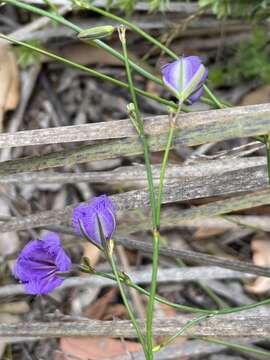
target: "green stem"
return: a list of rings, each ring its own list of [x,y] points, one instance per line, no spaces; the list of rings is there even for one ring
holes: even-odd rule
[[[73,30],[78,34],[84,30],[78,26],[67,20],[63,17],[54,13],[49,12],[26,3],[16,0],[8,0],[4,2],[15,6],[32,12],[46,17],[50,18],[58,23],[63,25]],[[143,76],[163,87],[163,81],[159,78],[144,69],[132,61],[130,59],[129,62],[130,66]],[[124,58],[122,54],[117,51],[102,41],[100,40],[93,40],[92,43],[108,52],[109,53],[123,62],[124,62]]]
[[[163,158],[162,165],[160,173],[159,184],[157,200],[156,222],[158,228],[160,225],[160,216],[161,210],[162,194],[163,192],[165,175],[168,161],[169,154],[171,147],[172,144],[175,127],[175,125],[173,121],[172,121],[170,125],[170,129],[169,129],[167,142]]]
[[[17,40],[14,38],[4,34],[0,34],[0,38],[2,38],[13,43],[27,48],[35,51],[39,53],[66,64],[80,70],[85,72],[93,76],[112,83],[119,86],[124,88],[128,88],[128,84],[92,69],[89,68],[83,65],[72,62],[72,61],[62,57],[43,49],[37,47],[28,43]],[[177,106],[174,102],[163,99],[157,96],[142,90],[138,88],[134,88],[135,92],[142,96],[144,96],[154,100],[160,103],[170,107],[177,108]]]
[[[143,120],[142,120],[134,88],[131,70],[129,65],[126,42],[125,31],[126,31],[124,27],[120,25],[119,34],[120,40],[122,44],[123,52],[125,60],[126,70],[128,79],[129,87],[134,107],[134,114],[130,114],[132,119],[134,116],[135,127],[137,130],[141,140],[143,146],[145,163],[147,172],[148,186],[150,196],[150,200],[152,216],[153,238],[153,266],[151,286],[150,294],[147,309],[146,332],[147,354],[147,359],[149,360],[153,359],[153,354],[152,349],[153,343],[152,328],[154,304],[154,299],[156,292],[157,277],[158,257],[158,250],[159,234],[156,230],[156,202],[153,181],[152,169],[151,166],[149,149],[146,137],[145,136]]]
[[[167,164],[175,127],[172,121],[169,132],[167,144],[164,155],[160,174],[158,194],[156,208],[156,219],[155,221],[156,227],[153,231],[153,252],[152,273],[151,286],[150,290],[150,294],[147,311],[147,344],[149,352],[150,358],[151,360],[153,357],[153,333],[152,335],[153,320],[154,304],[156,295],[157,283],[157,279],[159,259],[159,252],[160,232],[159,234],[160,221],[161,203],[163,188],[164,181]],[[180,106],[178,110],[180,112]]]
[[[113,273],[115,277],[122,299],[126,309],[127,309],[130,319],[135,329],[140,342],[143,348],[146,357],[147,359],[147,350],[144,337],[139,326],[132,310],[126,296],[118,270],[114,258],[112,249],[110,250],[109,251],[109,260],[111,264]]]
[[[220,310],[209,310],[191,307],[174,303],[160,296],[155,296],[155,299],[159,302],[170,306],[177,309],[185,312],[196,313],[202,313],[198,318],[193,319],[191,325],[190,322],[185,325],[185,331],[189,323],[189,326],[194,325],[195,321],[198,322],[204,320],[210,316],[226,314],[248,310],[255,308],[259,306],[270,304],[270,298],[256,303],[233,308],[227,308]],[[219,339],[205,338],[198,337],[205,341],[214,342],[218,343],[225,346],[238,350],[243,351],[248,351],[255,352],[260,355],[265,355],[269,356],[269,352],[264,352],[266,351],[247,347],[243,347],[242,345],[232,344]],[[120,281],[133,288],[140,292],[142,294],[149,296],[149,292],[138,285],[134,283],[126,277],[120,277]],[[95,275],[102,277],[107,278],[111,280],[116,281],[115,276],[102,272],[94,272]],[[160,346],[159,344],[157,347],[152,350],[158,351]],[[93,269],[91,269],[88,273],[93,274]],[[86,269],[85,268],[85,272],[88,272]]]
[[[97,7],[87,4],[83,1],[78,0],[74,2],[77,3],[82,7],[98,13],[103,16],[111,19],[117,22],[125,25],[132,30],[136,32],[153,44],[159,48],[165,53],[173,59],[178,61],[179,56],[165,45],[149,34],[136,25],[127,20],[113,14],[112,13]],[[218,108],[222,108],[226,107],[213,93],[205,84],[203,86],[209,98],[205,101],[211,105],[215,105]]]
[[[266,357],[270,358],[270,351],[265,350],[254,347],[247,346],[233,343],[218,339],[210,337],[195,337],[198,339],[208,342],[212,343],[217,344],[223,345],[234,350],[237,350],[243,352],[247,352],[252,353],[263,356],[268,356]]]
[[[195,283],[205,292],[212,301],[216,303],[216,305],[220,308],[225,308],[227,305],[213,290],[201,281],[196,281]],[[186,267],[186,265],[184,261],[180,258],[176,257],[178,258],[175,258],[176,263],[181,267]]]
[[[75,3],[82,7],[90,10],[99,14],[103,16],[111,19],[121,24],[125,25],[130,29],[136,32],[153,44],[160,48],[172,58],[176,60],[179,58],[176,53],[175,53],[163,44],[146,32],[136,25],[123,18],[120,17],[113,14],[112,13],[97,7],[93,6],[89,3],[85,4],[83,0],[82,2],[79,0],[77,1],[75,0]]]
[[[140,139],[143,146],[144,159],[146,168],[147,175],[148,187],[150,196],[150,200],[152,219],[152,227],[155,228],[156,226],[155,220],[156,218],[156,200],[154,190],[153,177],[152,173],[150,157],[149,146],[147,140],[147,139],[144,133],[143,133],[141,134],[140,135]]]
[[[166,340],[160,344],[154,347],[153,350],[154,352],[158,352],[159,351],[164,347],[168,345],[172,342],[179,336],[183,334],[187,329],[203,320],[207,319],[210,316],[208,315],[201,315],[189,321],[183,326],[182,326],[180,330],[176,332],[173,336],[170,337]]]
[[[148,304],[147,309],[147,320],[146,324],[147,334],[146,332],[147,338],[147,345],[149,353],[149,359],[153,359],[153,323],[154,305],[156,296],[157,282],[158,267],[159,257],[159,246],[160,236],[159,231],[155,230],[153,230],[153,253],[152,272],[150,292]]]
[[[49,12],[26,3],[21,2],[17,0],[6,0],[5,3],[11,4],[15,6],[32,12],[50,18],[58,23],[63,25],[73,30],[77,33],[79,33],[84,30],[78,26],[67,20],[63,17],[54,13]],[[124,23],[138,33],[153,43],[164,51],[174,59],[178,59],[178,56],[164,45],[154,38],[135,25],[126,20],[113,15],[103,10],[103,15],[109,17],[113,17],[122,23]],[[144,69],[132,61],[130,59],[129,61],[130,66],[143,76],[163,87],[164,87],[163,81],[159,78]],[[123,56],[117,51],[102,41],[100,40],[93,40],[92,43],[108,52],[123,62],[124,60]],[[209,96],[210,105],[220,107],[224,107],[221,102],[217,99],[208,87],[204,85],[205,91],[206,89]],[[93,6],[92,10],[96,11]],[[209,101],[205,102],[209,103]],[[217,105],[220,104],[221,106]]]
[[[137,125],[136,129],[138,130],[138,134],[140,138],[143,148],[145,162],[147,175],[148,185],[150,197],[150,201],[152,216],[152,224],[153,228],[156,227],[155,221],[156,213],[156,202],[154,188],[153,177],[150,158],[150,153],[148,143],[145,135],[144,126],[143,120],[142,120],[138,104],[130,66],[128,59],[127,46],[126,44],[125,29],[124,27],[120,27],[119,31],[119,35],[122,46],[124,57],[127,76],[128,79],[129,89],[134,107],[135,112],[134,117],[135,115],[135,121]]]
[[[218,108],[223,109],[221,108],[226,108],[227,106],[222,103],[213,93],[204,83],[203,87],[205,91],[209,97],[212,101],[216,106]]]
[[[159,231],[160,221],[161,199],[162,198],[163,186],[166,168],[170,149],[174,131],[174,126],[171,126],[169,131],[168,140],[165,152],[163,159],[161,171],[160,175],[159,186],[156,208],[156,217],[155,224],[156,226],[153,231],[153,254],[152,271],[152,275],[150,293],[147,310],[147,344],[149,352],[150,359],[154,358],[153,357],[153,335],[152,330],[153,322],[154,304],[156,295],[157,283],[157,279],[159,259],[159,249],[160,235]]]
[[[200,281],[197,282],[197,283],[202,290],[206,293],[211,300],[215,302],[220,309],[225,308],[227,305],[215,292],[208,286],[202,282]]]
[[[190,313],[195,313],[213,315],[221,315],[233,313],[253,309],[257,307],[270,304],[270,298],[251,304],[246,305],[239,307],[228,307],[218,310],[210,310],[202,308],[198,308],[180,304],[175,303],[164,298],[156,294],[155,298],[158,302],[172,307],[180,311]],[[150,293],[146,290],[138,285],[132,282],[131,279],[121,278],[121,282],[123,282],[127,285],[135,289],[142,294],[149,297]],[[98,276],[106,278],[111,280],[116,281],[115,277],[110,274],[98,271],[95,271],[94,274]],[[89,272],[87,273],[93,274],[93,269],[85,272]]]

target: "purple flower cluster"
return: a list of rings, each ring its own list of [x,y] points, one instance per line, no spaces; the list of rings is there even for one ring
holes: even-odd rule
[[[206,79],[208,75],[208,71],[202,63],[201,59],[197,56],[189,56],[187,57],[183,56],[178,60],[174,61],[162,67],[161,71],[162,73],[164,83],[171,92],[178,98],[179,98],[186,93],[183,100],[187,100],[192,103],[198,100],[201,96],[203,92],[202,86]]]
[[[54,233],[49,233],[40,240],[34,240],[30,242],[23,248],[16,261],[13,269],[13,273],[24,285],[27,293],[32,294],[46,294],[50,292],[60,285],[63,281],[62,277],[57,274],[60,272],[65,272],[69,271],[71,267],[71,263],[70,259],[63,249],[58,235]]]
[[[28,243],[23,249],[16,260],[13,270],[14,276],[20,280],[24,285],[27,293],[39,295],[48,293],[52,291],[61,284],[64,280],[61,274],[70,270],[71,266],[71,261],[69,257],[65,252],[61,244],[58,234],[54,233],[49,233],[40,240],[34,240]],[[105,194],[98,197],[94,197],[88,204],[84,204],[79,206],[74,209],[72,223],[76,234],[87,238],[101,249],[104,249],[104,241],[110,240],[116,228],[115,208],[111,201]]]

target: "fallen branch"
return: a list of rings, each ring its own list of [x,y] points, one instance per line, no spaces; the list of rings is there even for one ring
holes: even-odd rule
[[[108,139],[123,137],[119,140],[111,140],[92,145],[80,146],[76,148],[48,154],[17,159],[0,163],[0,175],[6,175],[15,173],[39,170],[61,166],[71,166],[75,164],[98,160],[113,158],[120,156],[130,156],[142,154],[142,147],[131,124],[126,120],[115,121],[95,124],[90,124],[59,128],[56,133],[51,129],[46,129],[47,133],[37,133],[44,130],[38,130],[31,136],[22,133],[6,134],[0,139],[0,147],[14,146],[31,145],[41,143],[53,143]],[[177,124],[178,129],[175,133],[174,146],[185,145],[190,146],[230,139],[236,137],[245,137],[263,134],[270,132],[270,105],[256,105],[245,107],[240,107],[184,114],[178,117]],[[146,129],[149,135],[149,144],[151,151],[158,151],[163,150],[166,144],[169,124],[168,116],[160,116],[146,119]]]
[[[163,284],[161,283],[176,282],[183,282],[212,279],[224,279],[231,278],[235,279],[244,278],[250,278],[250,275],[231,270],[226,270],[217,267],[199,266],[200,267],[180,268],[174,267],[167,269],[160,269],[158,276],[158,283]],[[115,282],[111,280],[93,275],[94,276],[80,277],[71,277],[65,280],[61,286],[57,289],[62,290],[77,287],[91,286],[98,287],[114,286]],[[148,267],[138,271],[133,271],[128,274],[134,283],[143,284],[149,284],[151,281],[151,274]],[[0,297],[12,296],[26,294],[23,285],[7,285],[0,287]]]
[[[217,201],[209,204],[196,207],[183,211],[179,211],[177,217],[163,217],[162,222],[166,226],[178,225],[185,221],[206,218],[254,207],[269,204],[270,202],[270,188],[256,192],[234,197],[224,200]],[[66,223],[71,223],[72,211],[77,204],[67,206],[65,209],[57,210],[52,210],[40,212],[24,217],[16,217],[0,225],[0,232],[15,231],[38,227],[42,227],[50,225],[58,225]],[[149,206],[149,196],[147,191],[132,191],[111,196],[111,199],[115,205],[118,211],[125,210],[123,211],[139,208],[144,208]],[[189,192],[183,194],[183,189],[179,189],[179,186],[173,186],[164,188],[163,203],[171,203],[176,201],[187,200],[191,198]],[[140,219],[129,226],[129,233],[135,232],[141,230],[149,229],[149,221],[143,224]],[[118,228],[121,234],[121,223]],[[203,197],[203,191],[199,197]],[[201,188],[204,189],[204,183]],[[213,196],[215,194],[211,192]]]
[[[177,182],[180,186],[187,186],[188,181],[194,181],[194,179],[207,176],[208,180],[216,183],[218,179],[229,174],[230,177],[237,177],[242,184],[248,176],[248,183],[255,177],[259,187],[266,186],[267,180],[266,161],[265,157],[261,157],[239,158],[235,162],[230,156],[229,158],[191,163],[187,165],[178,165],[174,164],[167,167],[166,176],[166,182],[169,183]],[[47,183],[59,184],[85,182],[96,183],[108,183],[112,184],[119,183],[123,185],[131,183],[135,185],[145,185],[147,179],[144,165],[134,165],[132,166],[123,166],[111,171],[100,171],[82,172],[78,173],[70,172],[43,171],[30,173],[21,173],[10,175],[0,177],[0,184],[40,184]],[[159,180],[160,166],[155,164],[152,168],[154,180]],[[238,186],[235,191],[239,190]]]
[[[118,320],[112,321],[104,321],[84,319],[71,322],[67,321],[37,322],[27,322],[15,324],[0,324],[0,337],[19,337],[17,336],[50,338],[70,336],[108,336],[113,337],[136,338],[136,333],[130,321],[122,321]],[[246,314],[221,315],[214,318],[209,318],[200,323],[188,329],[182,336],[201,336],[226,337],[230,338],[235,337],[247,337],[249,338],[266,337],[270,335],[270,330],[269,313],[262,315],[250,315]],[[181,315],[181,317],[158,319],[154,319],[153,330],[155,336],[167,336],[174,335],[176,331],[184,325],[189,320],[193,317]],[[139,320],[140,326],[144,329],[145,323]]]

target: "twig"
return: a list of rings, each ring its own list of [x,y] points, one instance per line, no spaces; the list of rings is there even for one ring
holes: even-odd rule
[[[209,204],[186,210],[179,213],[177,218],[173,217],[163,218],[163,223],[169,225],[173,224],[178,225],[187,220],[193,220],[212,217],[222,214],[226,214],[231,212],[268,204],[270,203],[270,189],[264,190],[230,198],[231,199],[222,200]],[[72,210],[79,204],[74,204],[66,207],[65,209],[44,211],[20,218],[15,218],[0,225],[0,232],[6,232],[14,230],[23,230],[29,228],[42,227],[50,225],[58,225],[71,222]],[[147,191],[132,191],[122,194],[117,194],[110,197],[118,210],[130,210],[138,208],[144,208],[149,206],[149,197]],[[190,198],[190,193],[184,194],[178,186],[166,186],[162,203],[169,203],[182,200],[186,200]],[[142,223],[139,218],[139,221],[129,225],[129,229],[127,233],[131,233],[140,230],[149,229],[149,223]]]
[[[229,278],[238,279],[243,277],[248,278],[252,277],[251,275],[245,274],[236,271],[221,269],[223,268],[204,266],[198,266],[200,267],[184,268],[180,268],[160,269],[158,279],[158,283],[179,282],[185,282],[203,279],[224,279]],[[65,280],[59,289],[63,290],[75,287],[94,286],[102,287],[115,285],[115,282],[111,280],[94,276],[87,277],[71,277]],[[138,271],[133,271],[128,274],[134,283],[149,284],[151,280],[151,275],[149,271],[149,267],[148,267]],[[22,285],[9,285],[0,287],[0,297],[12,296],[25,294],[25,291]]]
[[[248,182],[252,176],[256,178],[260,187],[264,186],[267,180],[266,165],[266,160],[264,156],[255,157],[245,158],[234,161],[230,158],[224,158],[216,160],[205,160],[185,165],[172,164],[168,166],[166,174],[166,183],[178,182],[179,186],[186,186],[188,182],[200,177],[205,177],[205,173],[209,177],[213,177],[213,180],[216,184],[217,178],[230,173],[231,177],[237,176],[241,185],[247,176],[246,169],[250,174]],[[123,166],[111,171],[97,171],[74,173],[76,172],[50,171],[42,171],[34,173],[22,173],[4,176],[0,177],[0,184],[39,184],[48,183],[59,184],[85,182],[102,183],[110,182],[110,184],[119,183],[125,184],[130,182],[142,186],[146,184],[146,175],[144,169],[144,165],[135,165],[131,166]],[[153,165],[152,168],[154,181],[159,178],[160,165]],[[241,152],[237,154],[241,156]]]
[[[264,134],[270,131],[270,104],[261,104],[242,107],[229,108],[225,109],[183,114],[179,115],[175,123],[176,129],[182,130],[176,134],[175,144],[197,145],[201,143],[218,141],[234,137],[243,137]],[[15,133],[8,133],[0,134],[0,148],[23,146],[32,146],[36,145],[73,142],[99,140],[117,139],[130,137],[137,138],[137,134],[129,120],[117,120],[115,121],[58,127],[43,129],[22,131]],[[150,117],[145,119],[145,131],[147,135],[157,136],[162,134],[166,135],[169,124],[169,117],[165,116]],[[165,145],[166,136],[160,145],[163,149]],[[162,141],[159,137],[154,141]],[[162,150],[159,146],[156,150]]]
[[[70,322],[35,322],[12,324],[0,324],[0,336],[5,337],[21,336],[30,337],[36,336],[45,338],[52,337],[79,336],[103,336],[133,338],[136,337],[136,333],[130,321],[109,321],[89,320],[87,319]],[[207,319],[202,323],[188,329],[184,336],[216,336],[232,338],[233,337],[246,337],[251,338],[266,337],[270,335],[269,312],[262,315],[234,314],[233,316],[223,315]],[[182,315],[178,318],[166,319],[155,319],[153,330],[155,336],[169,336],[175,334],[175,329],[180,328],[193,317]],[[139,320],[142,329],[144,330],[144,322]]]
[[[242,272],[253,274],[257,275],[270,277],[270,268],[264,267],[256,266],[251,263],[235,260],[227,259],[198,252],[191,251],[185,250],[177,250],[170,248],[166,246],[160,246],[159,250],[160,254],[172,257],[179,257],[184,260],[199,264],[206,264],[214,266],[218,266],[224,268],[236,270]],[[116,242],[128,248],[142,250],[151,253],[152,251],[152,245],[144,242],[128,239],[117,239]]]

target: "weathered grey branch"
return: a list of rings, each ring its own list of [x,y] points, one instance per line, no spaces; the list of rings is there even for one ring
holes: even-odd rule
[[[167,269],[159,269],[158,280],[159,284],[171,282],[184,282],[200,280],[224,279],[230,278],[234,279],[245,278],[250,278],[253,276],[232,270],[225,270],[219,267],[199,266],[200,267],[180,268],[174,267]],[[94,276],[80,277],[71,277],[65,280],[62,285],[57,289],[61,290],[76,287],[90,286],[99,287],[112,286],[117,284],[113,281],[105,278],[100,277]],[[148,267],[140,270],[134,271],[128,274],[134,283],[143,284],[149,284],[151,281],[151,273]],[[7,285],[0,287],[0,297],[12,296],[26,294],[23,285]]]
[[[79,336],[106,336],[115,337],[136,338],[136,333],[130,321],[104,321],[84,319],[72,322],[65,321],[57,322],[27,322],[15,324],[0,324],[0,336],[5,337],[21,336],[30,337],[36,336],[45,338],[52,337]],[[262,315],[234,314],[233,316],[229,315],[215,317],[206,319],[200,323],[189,328],[182,336],[216,336],[232,338],[233,337],[246,337],[251,338],[266,337],[270,335],[270,329],[269,314]],[[168,336],[172,335],[193,317],[183,316],[169,319],[154,319],[153,330],[155,336]],[[144,329],[145,325],[143,321],[139,321],[140,326]]]
[[[174,258],[178,257],[184,260],[189,261],[200,264],[205,264],[230,269],[236,270],[242,272],[264,276],[270,277],[270,268],[264,267],[256,266],[251,263],[223,258],[206,254],[199,252],[190,251],[186,250],[178,250],[170,248],[166,246],[159,246],[159,253],[163,255],[169,256]],[[128,248],[142,250],[148,252],[152,254],[153,249],[152,245],[147,243],[130,239],[120,238],[116,240],[118,244],[120,244]]]
[[[176,127],[182,131],[178,135],[178,142],[184,141],[189,145],[197,145],[199,142],[217,141],[217,139],[225,139],[229,137],[241,137],[266,133],[270,128],[270,104],[262,104],[243,107],[237,107],[219,110],[213,110],[201,112],[181,114],[176,121]],[[0,134],[0,148],[60,143],[83,141],[103,140],[125,138],[129,137],[133,138],[137,138],[137,134],[129,120],[118,120],[105,122],[77,125],[50,128],[34,130],[21,131],[14,133],[8,133]],[[145,119],[145,130],[148,135],[160,135],[168,132],[169,124],[168,116],[157,116]],[[227,130],[222,134],[217,133],[219,126],[222,131]],[[206,138],[214,137],[213,141]],[[200,130],[200,135],[195,131]],[[205,141],[201,139],[205,138]]]
[[[173,227],[198,229],[196,228],[207,229],[219,229],[224,231],[233,230],[240,230],[244,227],[246,231],[253,232],[261,231],[266,232],[270,232],[270,216],[248,215],[226,215],[226,217],[218,216],[220,217],[199,218],[194,220],[190,219],[182,220],[180,215],[182,214],[174,208],[168,208],[163,210],[163,219],[169,221],[162,226],[167,229]],[[135,220],[134,228],[130,229],[130,223],[124,224],[125,225],[120,224],[118,227],[118,235],[126,235],[136,231],[145,230],[150,230],[149,225],[145,224],[150,220],[141,210],[140,215],[141,227],[136,221],[136,214],[134,214]],[[48,225],[48,226],[41,227],[45,229],[71,235],[74,233],[72,227],[67,225]],[[3,219],[1,216],[1,221],[8,221],[17,217],[7,217]]]
[[[180,186],[187,185],[187,183],[195,178],[204,177],[206,175],[212,179],[208,183],[217,182],[217,177],[221,178],[228,173],[233,177],[237,176],[239,183],[245,182],[249,183],[255,177],[259,187],[266,186],[267,181],[266,164],[266,157],[252,157],[250,158],[240,158],[235,162],[231,158],[206,161],[192,163],[188,165],[178,165],[174,164],[167,167],[166,174],[166,181],[170,183],[177,182]],[[111,171],[98,171],[74,173],[75,172],[66,172],[44,171],[32,173],[22,173],[4,176],[0,177],[0,184],[35,184],[52,183],[59,184],[85,182],[101,183],[108,182],[111,184],[120,183],[132,183],[136,185],[146,185],[146,173],[144,165],[135,165],[131,166],[123,166]],[[153,177],[156,181],[159,179],[160,165],[152,165]],[[238,191],[238,186],[235,190]]]
[[[64,127],[60,131],[58,127],[57,137],[51,128],[47,136],[43,133],[42,137],[35,132],[35,137],[21,134],[20,136],[9,134],[3,134],[4,136],[0,142],[4,147],[17,145],[39,143],[54,143],[75,141],[104,139],[104,137],[111,138],[117,138],[122,137],[122,140],[110,140],[92,145],[80,146],[76,148],[48,154],[40,156],[29,157],[0,163],[0,175],[6,175],[14,173],[39,170],[67,165],[71,166],[75,164],[91,161],[112,158],[120,156],[128,156],[137,155],[142,153],[142,147],[131,124],[126,120],[121,121],[92,124],[91,133],[89,133],[89,128],[83,127]],[[244,137],[264,134],[270,132],[270,105],[256,105],[254,106],[242,107],[185,114],[181,114],[178,118],[177,123],[178,130],[175,135],[174,142],[174,146],[184,144],[190,146],[210,142],[214,142],[229,139],[236,137]],[[146,120],[146,131],[152,135],[149,138],[149,144],[151,151],[158,151],[164,149],[167,140],[168,122],[169,120],[167,116],[160,116]],[[26,136],[24,140],[19,140]]]
[[[184,211],[180,213],[178,219],[169,219],[163,218],[162,223],[167,224],[173,223],[178,224],[185,220],[202,218],[206,218],[221,214],[225,214],[230,212],[262,205],[270,204],[270,189],[262,190],[261,191],[231,198]],[[6,232],[50,225],[57,225],[71,222],[73,208],[79,204],[73,204],[61,210],[53,210],[45,211],[20,218],[18,217],[0,225],[0,232]],[[200,192],[196,191],[197,195],[191,191],[192,188],[181,188],[177,185],[167,186],[164,189],[163,203],[167,203],[201,197],[217,195],[216,188],[212,185],[210,189],[207,184],[200,179],[201,185],[195,183],[195,188],[201,186]],[[149,195],[147,191],[132,191],[111,196],[111,198],[118,210],[129,210],[139,208],[144,208],[149,206]],[[139,222],[130,226],[130,233],[143,229],[149,228],[149,224],[143,224]],[[227,188],[234,185],[231,178]]]

